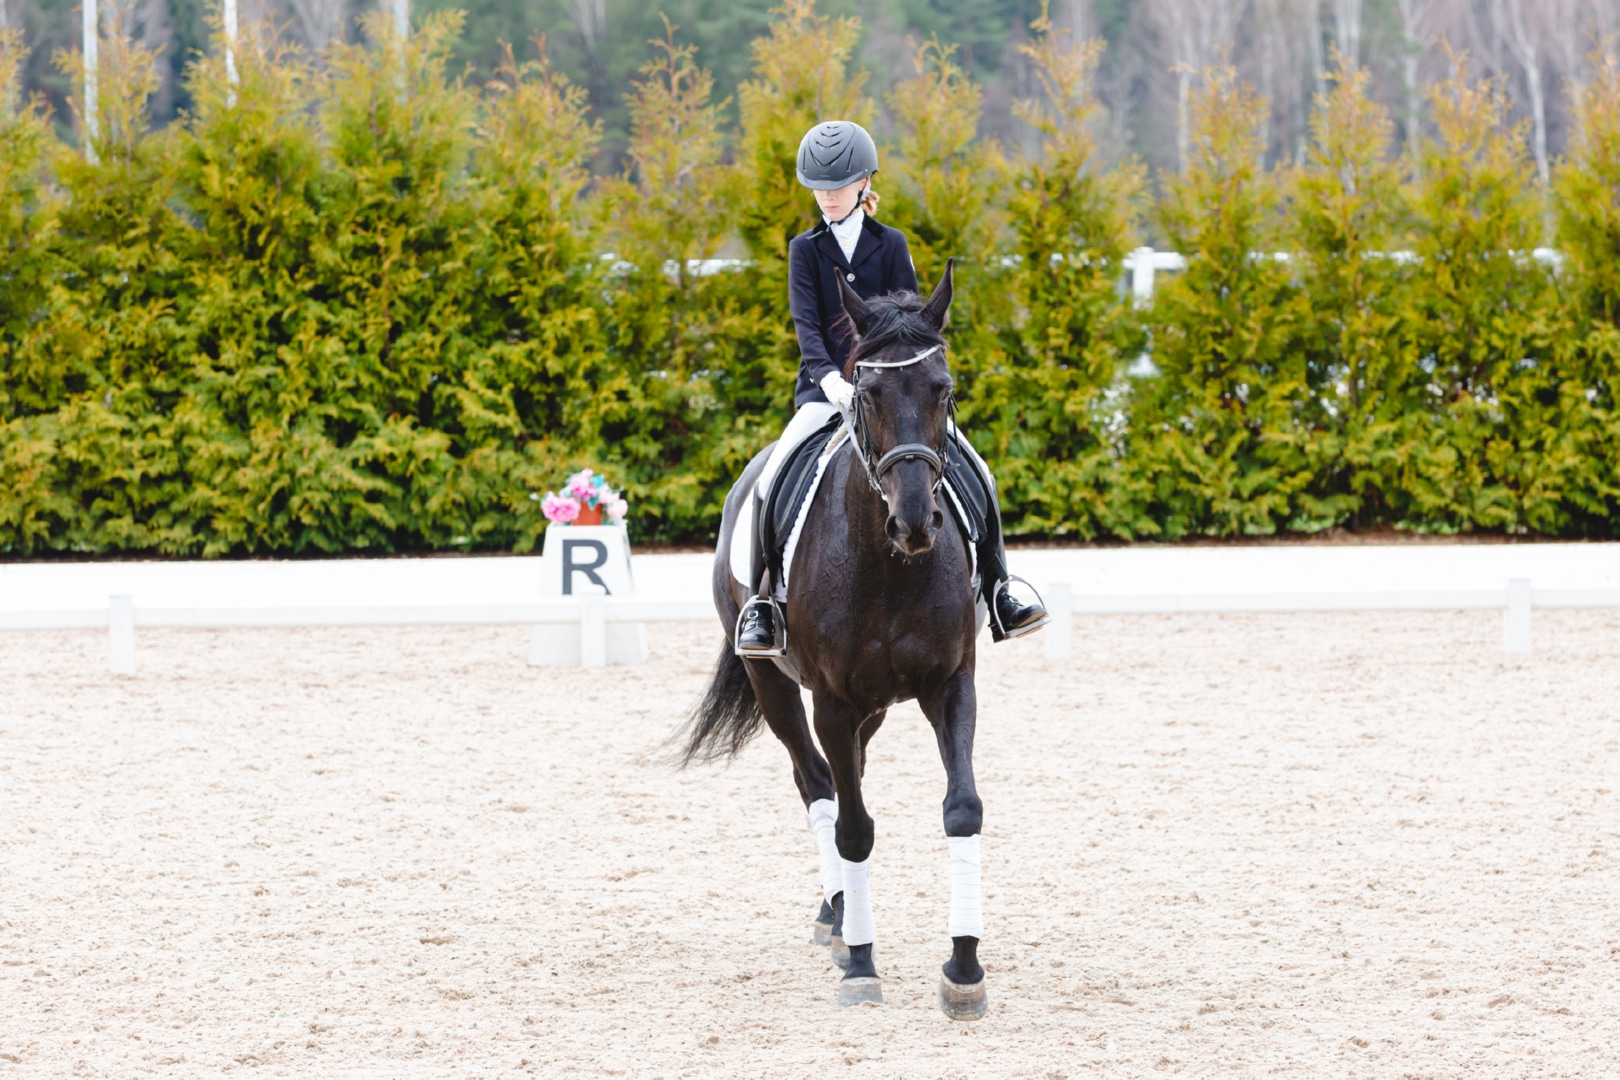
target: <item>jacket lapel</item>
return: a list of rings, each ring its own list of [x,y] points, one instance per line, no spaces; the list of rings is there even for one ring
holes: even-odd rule
[[[815,236],[814,241],[820,250],[833,260],[845,273],[851,273],[853,269],[848,260],[846,260],[836,238],[832,234],[830,229],[823,224]],[[857,245],[857,257],[861,254]]]
[[[882,247],[882,234],[876,222],[868,215],[863,221],[851,261],[852,268],[857,267]]]

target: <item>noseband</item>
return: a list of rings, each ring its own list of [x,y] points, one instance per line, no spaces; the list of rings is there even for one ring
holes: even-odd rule
[[[894,467],[904,461],[921,460],[927,463],[934,475],[932,489],[937,492],[944,479],[946,465],[944,443],[938,449],[921,443],[905,443],[896,446],[879,457],[874,466],[869,441],[870,435],[860,403],[860,369],[876,370],[909,367],[944,349],[943,345],[935,345],[907,359],[895,361],[858,361],[855,365],[857,399],[853,408],[853,449],[868,477],[871,488],[886,500],[879,481]],[[953,395],[948,404],[948,411],[954,415],[955,400]],[[945,438],[949,438],[948,424]]]

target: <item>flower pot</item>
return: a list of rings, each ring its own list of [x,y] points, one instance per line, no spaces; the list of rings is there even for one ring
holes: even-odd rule
[[[571,524],[578,526],[596,526],[603,524],[603,513],[601,507],[581,506],[577,516]]]

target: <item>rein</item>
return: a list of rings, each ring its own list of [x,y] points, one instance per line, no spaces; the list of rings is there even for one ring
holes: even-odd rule
[[[869,443],[869,433],[859,401],[859,369],[883,370],[909,367],[943,350],[944,345],[934,345],[907,359],[894,361],[858,360],[855,365],[857,398],[852,408],[852,417],[846,418],[853,430],[852,449],[867,475],[871,489],[887,501],[887,497],[882,490],[880,480],[893,467],[903,461],[922,460],[928,464],[935,477],[932,487],[936,494],[944,480],[946,466],[944,443],[937,449],[921,443],[907,443],[898,445],[881,455],[874,466]],[[953,415],[955,411],[954,395],[947,406]]]

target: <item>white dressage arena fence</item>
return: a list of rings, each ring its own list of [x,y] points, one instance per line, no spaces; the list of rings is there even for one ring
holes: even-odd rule
[[[653,622],[707,622],[720,629],[710,598],[711,554],[636,555],[634,594],[626,596],[604,563],[599,584],[585,572],[599,561],[552,550],[549,559],[537,555],[297,561],[0,564],[0,629],[94,628],[108,631],[110,670],[123,675],[135,671],[138,629],[165,627],[267,627],[481,625],[531,625],[529,662],[593,666],[638,661],[643,653],[614,647],[626,628]],[[1495,610],[1503,612],[1503,649],[1511,654],[1530,651],[1535,608],[1620,608],[1620,544],[1413,544],[1407,545],[1061,549],[1013,549],[1011,569],[1040,587],[1055,618],[1040,635],[1046,658],[1068,660],[1090,614]],[[571,581],[572,594],[559,596],[555,577]],[[596,535],[581,528],[574,539]]]

